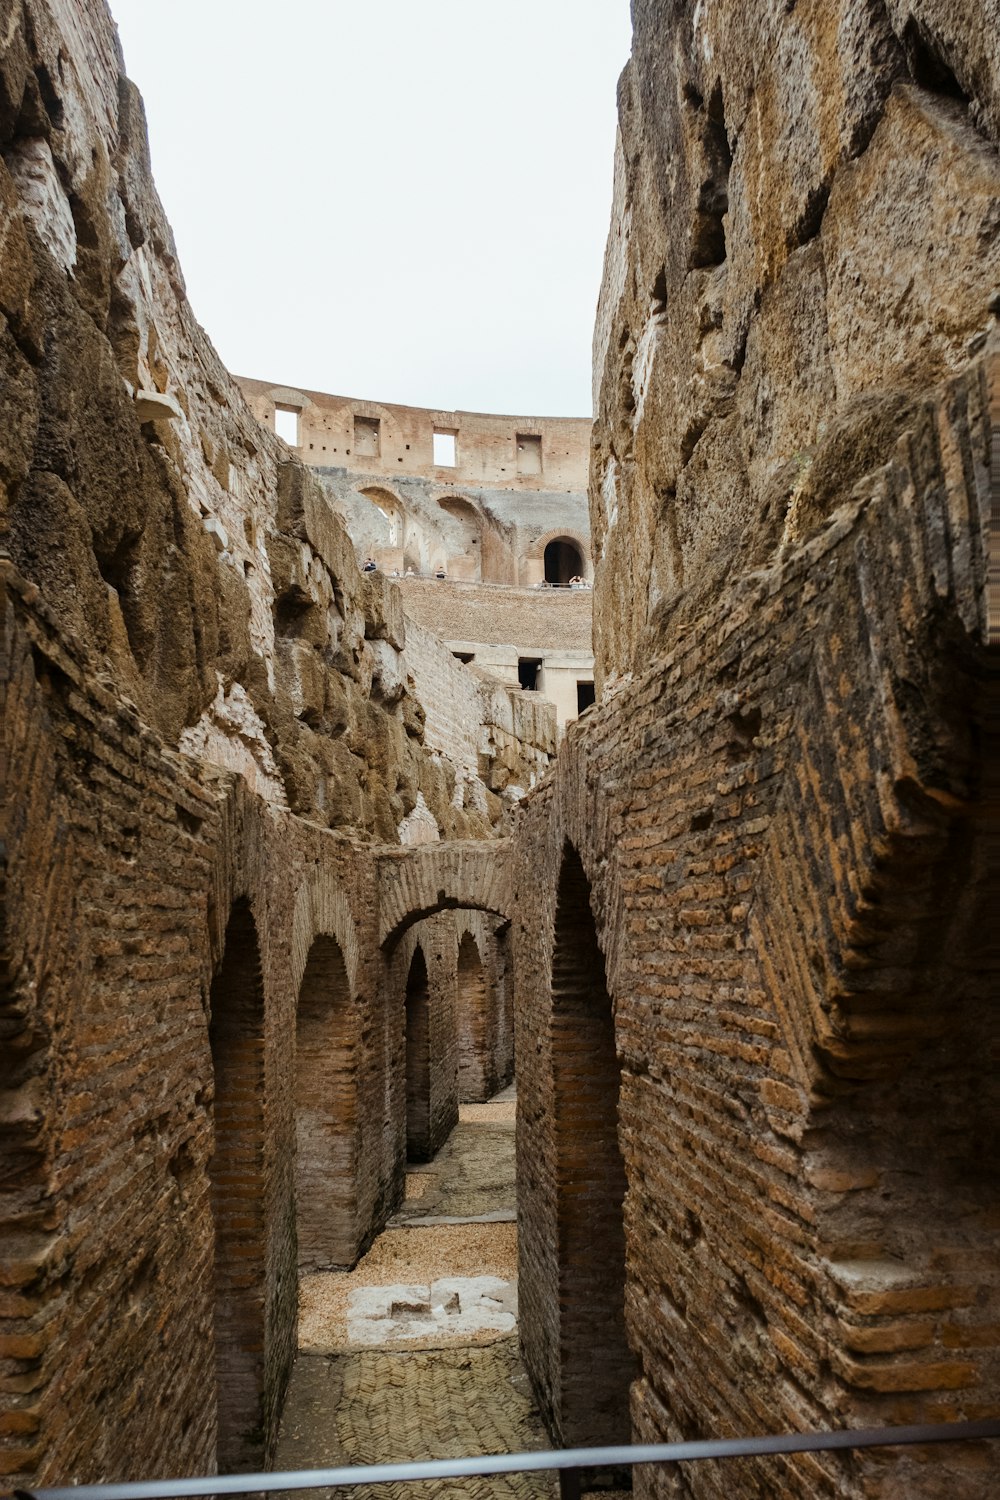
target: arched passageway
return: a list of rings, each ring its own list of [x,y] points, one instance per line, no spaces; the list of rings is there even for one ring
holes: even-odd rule
[[[255,923],[248,901],[241,899],[234,904],[227,929],[222,964],[211,985],[209,1034],[214,1078],[214,1152],[210,1166],[211,1200],[215,1231],[215,1337],[218,1408],[218,1464],[221,1474],[259,1466],[260,1454],[255,1435],[260,1430],[264,1371],[264,1295],[265,1291],[264,1208],[262,1186],[264,1125],[264,1000],[260,953]]]
[[[567,1445],[624,1442],[629,1436],[628,1397],[634,1362],[626,1340],[624,1313],[625,1255],[623,1208],[626,1180],[618,1138],[619,1070],[616,1051],[613,1012],[591,910],[589,884],[577,853],[566,845],[557,895],[552,971],[551,1041],[553,1065],[560,1326],[561,1438]]]
[[[582,553],[577,544],[567,538],[558,538],[549,542],[544,549],[544,578],[547,583],[567,585],[572,578],[584,575],[585,565]]]
[[[296,1032],[296,1199],[299,1271],[312,1271],[350,1265],[354,1255],[356,1218],[356,1163],[358,1118],[356,1072],[357,1049],[355,1019],[348,978],[340,946],[332,936],[317,936],[310,950],[299,993]]]
[[[418,946],[415,950],[410,965],[405,992],[406,1121],[406,1156],[410,1161],[426,1161],[432,1156],[430,1092],[431,1073],[430,1044],[430,1001],[427,966],[422,949]]]
[[[488,980],[475,939],[470,932],[462,935],[458,949],[456,998],[458,1050],[458,1097],[460,1102],[478,1102],[486,1099],[493,1090],[490,1086],[491,1075],[495,1072],[491,1057],[491,1032],[496,1028],[491,1023]]]

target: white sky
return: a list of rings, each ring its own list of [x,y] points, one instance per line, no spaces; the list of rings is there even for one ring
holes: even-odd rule
[[[611,202],[616,82],[631,45],[628,0],[254,0],[111,0],[130,73],[146,97],[155,178],[176,238],[192,307],[231,370],[284,384],[417,405],[530,414],[589,414],[591,337]]]

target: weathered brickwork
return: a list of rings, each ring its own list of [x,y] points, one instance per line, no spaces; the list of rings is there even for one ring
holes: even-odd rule
[[[402,1201],[406,1163],[439,1151],[468,1101],[518,1076],[519,1292],[523,1356],[553,1434],[565,1442],[707,1436],[998,1415],[1000,1098],[996,1024],[998,644],[988,576],[999,487],[1000,15],[996,2],[633,0],[634,52],[623,76],[613,218],[597,320],[590,504],[598,566],[594,596],[417,581],[396,589],[382,573],[361,575],[326,486],[255,420],[194,320],[150,172],[141,109],[103,0],[24,0],[0,8],[0,520],[0,698],[5,789],[0,894],[0,1474],[21,1485],[260,1467],[270,1460],[294,1349],[299,1271],[351,1265]],[[475,418],[460,475],[419,478],[448,538],[474,538],[486,567],[542,566],[544,508],[578,467],[572,432],[541,420]],[[720,1464],[636,1476],[641,1493],[740,1500],[981,1500],[995,1453],[970,1445]],[[578,626],[593,605],[600,701],[570,732],[554,766],[551,712],[451,657],[464,619],[503,649]],[[527,530],[456,493],[450,479],[493,481],[509,451],[522,467],[510,502],[541,506]],[[388,444],[349,477],[355,499],[393,525]],[[316,400],[315,430],[374,444],[375,407]],[[387,441],[427,443],[446,414],[384,408]],[[267,418],[296,394],[263,390]]]
[[[4,893],[5,1159],[10,1169],[3,1199],[4,1473],[46,1478],[211,1469],[258,1465],[271,1450],[294,1341],[297,1268],[352,1264],[401,1197],[406,1145],[406,978],[419,943],[429,972],[427,1111],[430,1151],[441,1145],[458,1116],[457,996],[458,918],[482,946],[489,983],[479,1068],[498,1088],[510,1078],[512,1051],[503,950],[508,900],[504,860],[489,866],[482,845],[435,845],[401,855],[406,878],[383,879],[376,850],[261,803],[238,777],[175,755],[67,649],[33,588],[6,569],[4,577],[3,695],[8,817]],[[389,962],[380,962],[385,933],[402,933]],[[481,909],[433,915],[443,905]]]
[[[570,735],[553,775],[524,809],[513,851],[515,1004],[518,1031],[521,1330],[527,1362],[558,1429],[571,1416],[562,1381],[589,1348],[585,1330],[570,1348],[575,1307],[559,1296],[572,1262],[560,1228],[568,1208],[560,1175],[559,1037],[569,1018],[558,966],[556,891],[568,848],[581,858],[614,1009],[621,1078],[619,1134],[627,1174],[625,1319],[641,1372],[632,1389],[632,1433],[650,1439],[996,1414],[999,1364],[995,1243],[998,1086],[988,994],[996,972],[985,933],[992,880],[987,848],[995,833],[988,769],[995,754],[996,676],[986,641],[984,565],[1000,374],[995,354],[919,405],[878,466],[808,539],[689,615],[680,603],[658,659]],[[983,1495],[988,1453],[958,1448],[927,1454],[699,1466],[643,1484],[686,1495]],[[590,1364],[592,1410],[607,1396],[601,1363]]]

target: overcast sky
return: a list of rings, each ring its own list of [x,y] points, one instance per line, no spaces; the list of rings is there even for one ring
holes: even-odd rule
[[[630,46],[628,0],[216,0],[112,0],[129,73],[145,95],[156,182],[174,231],[193,308],[231,370],[283,384],[418,405],[527,414],[589,414],[591,336],[611,201],[616,82]]]

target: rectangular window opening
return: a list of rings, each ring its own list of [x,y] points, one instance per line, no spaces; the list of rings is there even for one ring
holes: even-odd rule
[[[448,467],[455,467],[457,463],[457,435],[456,431],[435,430],[433,434],[433,459],[435,466]]]
[[[577,680],[577,714],[581,714],[596,702],[595,687],[593,681],[581,681]]]
[[[378,458],[380,454],[380,419],[354,415],[354,456]]]
[[[542,474],[542,440],[540,435],[516,434],[516,443],[517,470],[519,474]]]
[[[518,678],[520,687],[527,691],[537,691],[539,686],[538,681],[542,666],[542,659],[526,658],[518,658]]]
[[[458,661],[464,664],[469,664],[475,661],[475,657],[474,653],[463,652],[459,651],[453,651],[452,654]]]
[[[300,409],[288,406],[275,405],[275,433],[289,446],[295,448],[300,447]]]

